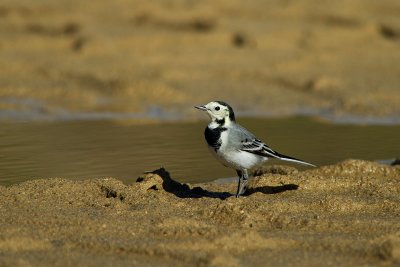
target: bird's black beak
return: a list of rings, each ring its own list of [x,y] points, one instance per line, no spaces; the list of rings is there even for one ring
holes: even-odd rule
[[[203,111],[207,111],[207,108],[203,105],[201,106],[193,106],[196,108]]]

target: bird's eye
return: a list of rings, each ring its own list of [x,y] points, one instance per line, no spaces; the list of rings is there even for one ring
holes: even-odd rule
[[[214,110],[219,111],[220,109],[220,107],[218,106],[214,108],[216,109]]]

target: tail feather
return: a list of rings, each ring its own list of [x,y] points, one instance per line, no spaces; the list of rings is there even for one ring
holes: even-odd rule
[[[266,157],[272,157],[285,161],[292,162],[309,166],[313,167],[317,167],[316,165],[309,163],[299,159],[281,154],[275,151],[270,148],[265,144],[261,143],[263,145],[261,148],[258,146],[254,148],[246,148],[248,147],[241,149],[244,151],[258,155]],[[262,141],[255,140],[259,143]]]
[[[285,161],[292,162],[309,166],[313,167],[317,167],[316,165],[312,164],[296,158],[288,156],[275,152],[275,157],[281,160]]]

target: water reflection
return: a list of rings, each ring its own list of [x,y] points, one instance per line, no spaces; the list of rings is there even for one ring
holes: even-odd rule
[[[223,177],[235,176],[235,172],[220,165],[210,154],[203,139],[203,130],[207,122],[149,124],[129,125],[108,121],[66,121],[58,122],[1,123],[0,134],[0,184],[5,185],[36,178],[59,177],[75,179],[106,177],[115,177],[127,183],[133,182],[143,171],[152,170],[163,166],[170,171],[174,178],[182,182],[193,182],[209,181]],[[400,144],[397,140],[400,126],[375,126],[337,125],[321,123],[308,118],[289,118],[287,119],[239,119],[240,123],[249,128],[274,149],[286,154],[320,165],[330,164],[349,158],[355,158],[372,160],[399,157]]]

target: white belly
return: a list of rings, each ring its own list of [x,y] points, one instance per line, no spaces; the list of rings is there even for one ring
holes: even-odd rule
[[[221,149],[216,152],[213,148],[210,148],[211,153],[221,162],[224,166],[232,168],[236,170],[241,170],[246,169],[246,170],[254,168],[264,163],[268,158],[260,156],[247,152],[238,150],[232,151],[225,151]]]
[[[220,139],[222,140],[221,145],[216,152],[213,147],[209,147],[211,152],[224,166],[238,170],[244,170],[244,169],[248,170],[256,167],[260,165],[267,160],[267,157],[263,157],[255,154],[232,148],[236,145],[231,143],[229,139],[228,141],[229,130],[221,133]]]

